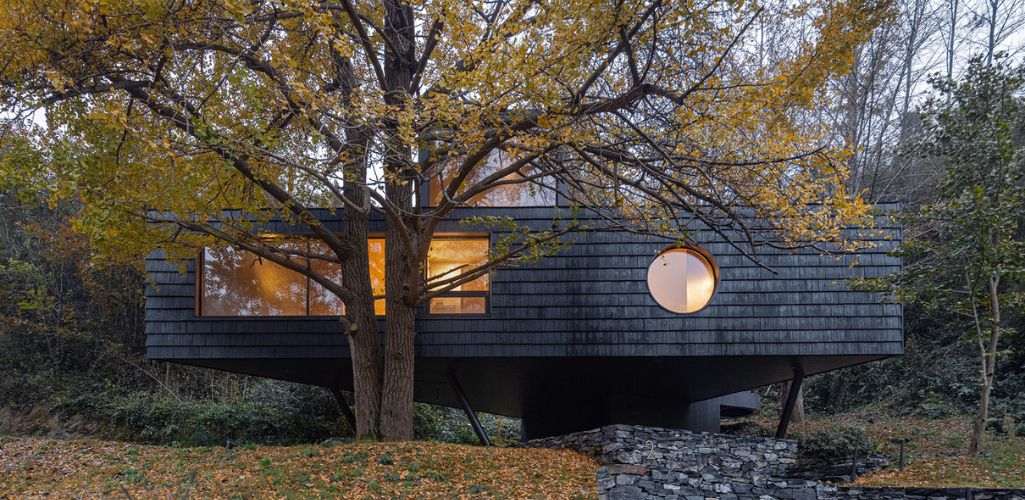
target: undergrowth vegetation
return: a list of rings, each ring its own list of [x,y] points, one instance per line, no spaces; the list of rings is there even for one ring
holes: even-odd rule
[[[867,407],[891,415],[933,418],[945,418],[974,412],[978,403],[978,348],[966,339],[964,330],[950,327],[961,319],[926,312],[912,304],[904,307],[905,335],[904,354],[899,357],[866,364],[809,378],[804,392],[806,405],[810,411],[822,413],[847,413]],[[1006,339],[1007,348],[998,359],[998,371],[1006,375],[997,379],[994,387],[990,426],[1002,425],[1006,418],[1025,424],[1025,336],[1015,335]],[[1014,317],[1015,324],[1025,321],[1024,317]],[[1020,432],[1025,433],[1025,426],[1020,426]]]
[[[303,386],[259,381],[192,369],[159,365],[142,360],[139,355],[102,337],[71,331],[56,333],[25,328],[0,334],[0,407],[5,409],[4,418],[0,419],[0,432],[24,434],[93,435],[151,443],[222,444],[228,441],[295,442],[314,440],[343,433],[335,402],[326,391]]]
[[[222,445],[234,443],[304,443],[352,434],[330,393],[322,388],[145,361],[115,343],[81,333],[56,334],[38,331],[0,332],[0,434],[91,435],[145,443],[191,445]],[[416,417],[416,430],[419,438],[469,443],[477,441],[464,415],[450,409],[420,404]],[[482,422],[499,442],[517,439],[519,431],[517,421],[483,414]]]

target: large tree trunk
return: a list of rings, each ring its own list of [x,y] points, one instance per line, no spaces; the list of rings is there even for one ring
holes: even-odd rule
[[[408,440],[413,438],[414,333],[416,297],[421,279],[420,265],[418,261],[416,219],[408,216],[413,210],[413,185],[417,179],[411,167],[413,145],[405,142],[398,129],[398,124],[392,123],[386,126],[384,141],[386,152],[384,166],[386,182],[385,191],[389,204],[395,209],[391,215],[386,232],[386,290],[387,324],[385,336],[384,373],[381,413],[381,438],[392,440]],[[390,105],[401,109],[409,105],[409,90],[417,63],[415,51],[415,26],[412,8],[404,3],[391,0],[385,2],[384,34],[391,42],[385,50],[385,85],[388,90],[384,100]]]
[[[363,311],[354,311],[347,316],[355,317],[348,333],[352,364],[356,423],[356,438],[361,439],[375,439],[381,435],[379,423],[381,416],[381,397],[382,379],[380,352],[380,341],[373,318],[373,309],[371,305],[369,322],[364,319],[368,315]]]
[[[347,210],[346,233],[347,241],[355,242],[351,258],[345,260],[342,266],[343,281],[358,299],[346,304],[346,320],[342,324],[349,343],[352,363],[357,439],[375,439],[381,435],[379,430],[382,380],[380,340],[373,305],[373,294],[369,271],[369,254],[366,242],[368,235],[368,223],[366,215],[354,210]],[[353,188],[351,193],[352,199],[361,201],[365,194],[358,188]]]
[[[345,208],[345,231],[346,241],[354,242],[351,249],[351,257],[342,262],[342,282],[356,299],[345,304],[345,319],[342,323],[343,334],[347,335],[351,356],[356,427],[355,434],[358,439],[375,439],[380,436],[380,416],[382,377],[382,367],[380,337],[377,326],[369,267],[368,233],[369,225],[368,215],[358,208],[367,205],[369,201],[365,186],[367,145],[370,139],[370,132],[365,127],[352,127],[347,132],[347,139],[352,157],[346,166],[347,180],[352,180],[343,184],[343,193],[353,203]],[[346,61],[339,61],[339,78],[347,97],[354,83],[350,67]]]
[[[414,362],[415,358],[414,341],[414,315],[415,309],[406,305],[395,305],[402,300],[388,302],[388,326],[386,332],[384,371],[384,383],[382,397],[381,433],[383,438],[391,440],[411,440],[414,436]]]
[[[411,250],[408,245],[415,245],[404,229],[391,222],[386,232],[385,258],[386,262],[386,301],[387,319],[384,348],[381,426],[381,437],[390,440],[413,440],[414,403],[413,396],[415,351],[414,347],[416,303],[414,299],[422,275],[415,248]],[[408,183],[387,186],[389,199],[403,206],[411,203],[412,194]],[[412,220],[407,220],[406,224],[413,224]]]

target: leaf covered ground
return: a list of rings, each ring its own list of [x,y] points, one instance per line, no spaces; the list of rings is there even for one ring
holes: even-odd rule
[[[854,428],[862,430],[871,442],[875,452],[887,456],[892,464],[889,468],[858,478],[856,484],[866,486],[925,487],[1025,488],[1025,436],[987,433],[983,452],[974,458],[967,455],[971,424],[971,416],[958,416],[938,418],[887,415],[884,411],[872,407],[858,411],[834,415],[811,415],[803,422],[791,424],[789,437],[798,439],[818,433],[837,433],[839,429]],[[769,413],[747,419],[765,434],[774,428],[778,417]],[[906,467],[898,469],[899,440],[906,440],[905,447]]]
[[[965,416],[939,419],[914,418],[884,419],[875,422],[866,429],[882,452],[891,457],[892,467],[858,479],[856,484],[868,486],[1018,488],[1025,488],[1025,436],[1013,436],[988,434],[982,452],[976,457],[968,457],[968,437],[971,431],[971,420]],[[904,438],[911,440],[905,446],[907,466],[903,469],[897,468],[898,445],[891,440]]]
[[[181,448],[84,439],[65,440],[0,436],[0,498],[52,497],[189,498],[520,498],[582,499],[595,497],[596,463],[587,457],[565,450],[483,447],[427,442],[377,443],[347,443],[298,446],[188,447]]]

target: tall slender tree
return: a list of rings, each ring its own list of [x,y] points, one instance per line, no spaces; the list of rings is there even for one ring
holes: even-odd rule
[[[984,54],[971,61],[963,78],[955,82],[941,77],[933,81],[937,94],[922,107],[923,133],[912,148],[927,161],[939,162],[945,173],[936,201],[923,205],[914,215],[910,225],[916,233],[906,236],[907,265],[898,282],[904,298],[931,308],[958,312],[964,319],[964,337],[979,347],[979,404],[970,441],[971,454],[980,452],[989,412],[991,391],[998,375],[996,369],[1002,338],[1013,332],[1006,310],[1025,304],[1022,285],[1025,278],[1025,102],[1020,95],[1025,86],[1025,67],[1013,68],[999,57],[992,65]]]

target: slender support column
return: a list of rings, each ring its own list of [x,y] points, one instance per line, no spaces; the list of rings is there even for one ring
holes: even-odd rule
[[[804,373],[803,368],[799,365],[795,365],[793,369],[793,379],[789,385],[787,397],[775,436],[778,440],[786,437],[787,431],[792,415],[804,378]]]
[[[448,374],[450,384],[458,399],[481,445],[486,446],[491,446],[492,444],[471,406],[456,376],[454,369],[449,369]]]
[[[342,414],[354,435],[356,435],[356,419],[354,413],[340,389],[332,388],[331,390]]]

